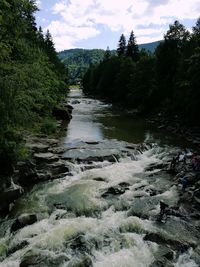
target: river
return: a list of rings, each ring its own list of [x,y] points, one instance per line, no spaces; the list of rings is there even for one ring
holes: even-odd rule
[[[70,150],[65,153],[64,158],[80,158],[69,162],[70,174],[59,179],[35,185],[29,192],[19,199],[13,212],[17,215],[24,213],[38,213],[38,222],[25,227],[14,233],[10,233],[10,227],[13,221],[11,217],[1,221],[0,230],[0,255],[2,260],[0,267],[25,267],[29,266],[46,267],[58,266],[63,267],[166,267],[198,267],[200,261],[198,232],[192,221],[174,216],[169,216],[165,223],[156,222],[156,217],[159,212],[159,204],[161,200],[172,206],[176,206],[179,199],[179,192],[170,175],[158,168],[170,159],[170,153],[177,151],[179,147],[185,148],[189,145],[183,140],[172,135],[141,119],[132,118],[131,114],[122,112],[101,101],[85,97],[79,89],[72,89],[69,95],[69,102],[74,106],[73,117],[68,127],[66,135],[61,138],[61,145]],[[180,248],[180,244],[191,244],[187,250]],[[147,237],[148,235],[158,239],[158,242]],[[148,166],[159,166],[153,169]],[[92,160],[83,161],[87,158]]]

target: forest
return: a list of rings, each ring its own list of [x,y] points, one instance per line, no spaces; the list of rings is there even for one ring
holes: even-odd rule
[[[199,125],[200,105],[200,17],[190,32],[179,21],[175,21],[174,24],[169,25],[169,29],[164,36],[164,40],[159,44],[154,53],[147,52],[143,49],[139,50],[133,30],[127,42],[123,33],[120,37],[117,50],[117,55],[111,55],[109,49],[105,52],[104,59],[98,64],[92,64],[86,73],[83,79],[83,89],[85,93],[102,98],[126,108],[134,110],[139,114],[146,115],[152,112],[161,112],[170,116],[174,116],[179,117],[179,120],[188,125]]]
[[[1,161],[0,175],[6,176],[13,172],[13,166],[16,161],[25,156],[26,152],[23,145],[23,136],[25,132],[40,132],[53,124],[52,109],[66,94],[67,74],[67,69],[58,57],[54,45],[50,32],[43,33],[41,27],[37,28],[36,23],[35,14],[38,10],[35,0],[1,0],[0,4],[0,97],[0,163]]]

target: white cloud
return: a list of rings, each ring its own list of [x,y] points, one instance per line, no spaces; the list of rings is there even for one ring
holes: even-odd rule
[[[157,37],[162,38],[165,27],[175,19],[196,19],[199,15],[199,11],[196,6],[200,6],[200,0],[192,0],[188,1],[184,0],[127,0],[120,1],[116,0],[59,0],[53,7],[52,12],[60,17],[60,19],[50,23],[48,27],[53,35],[57,49],[62,49],[75,46],[76,42],[96,36],[100,34],[99,25],[106,25],[112,31],[119,31],[128,34],[133,29],[138,40],[138,43],[152,41],[152,37]],[[138,25],[146,25],[148,29],[139,29]],[[154,26],[156,23],[157,27]],[[148,27],[148,25],[153,25]]]

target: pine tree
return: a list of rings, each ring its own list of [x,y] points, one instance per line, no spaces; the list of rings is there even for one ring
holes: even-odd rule
[[[134,35],[133,31],[131,31],[130,37],[128,42],[126,54],[127,56],[132,58],[135,62],[139,60],[139,49],[137,44],[136,43],[136,39]]]
[[[109,48],[109,46],[108,46],[105,52],[104,56],[103,61],[108,61],[111,57],[111,52]]]
[[[117,52],[118,56],[124,56],[126,52],[126,39],[123,33],[120,37],[118,45]]]

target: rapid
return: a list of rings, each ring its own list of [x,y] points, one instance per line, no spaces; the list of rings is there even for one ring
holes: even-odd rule
[[[46,267],[144,267],[198,267],[200,263],[200,250],[199,231],[194,222],[188,218],[185,210],[181,211],[186,217],[169,216],[165,223],[159,223],[156,219],[160,209],[160,201],[164,201],[171,206],[177,206],[179,199],[179,190],[170,175],[165,171],[171,159],[171,153],[175,153],[180,147],[185,148],[188,144],[174,136],[141,119],[134,118],[127,112],[123,112],[102,101],[88,98],[78,89],[72,89],[69,95],[69,102],[74,107],[72,120],[68,126],[66,134],[60,141],[60,145],[68,150],[62,156],[67,162],[71,173],[59,179],[37,184],[17,201],[14,208],[8,217],[0,221],[0,267],[25,267],[29,266]],[[10,231],[14,217],[27,213],[37,214],[38,221],[15,232]]]

